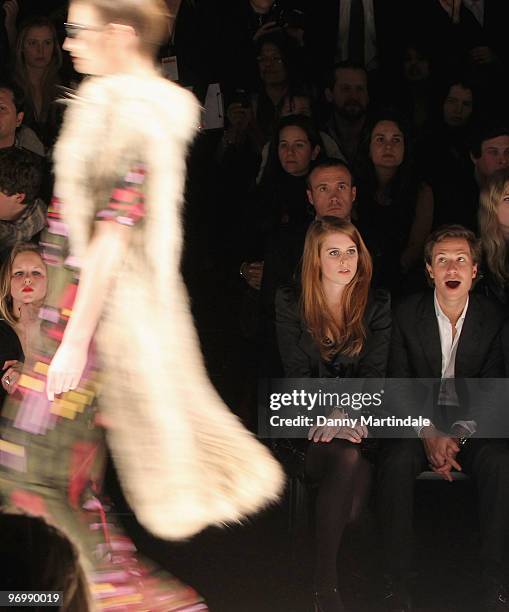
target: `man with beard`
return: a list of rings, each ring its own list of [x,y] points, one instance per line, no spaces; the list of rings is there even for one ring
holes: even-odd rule
[[[333,106],[333,113],[326,126],[326,131],[336,142],[343,157],[348,161],[350,165],[354,165],[365,128],[367,111],[369,101],[367,72],[362,66],[347,62],[342,62],[335,65],[330,83],[325,92],[326,98]]]

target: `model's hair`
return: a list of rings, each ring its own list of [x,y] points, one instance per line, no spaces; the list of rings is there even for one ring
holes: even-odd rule
[[[499,204],[505,190],[509,185],[509,169],[505,168],[498,171],[488,178],[486,185],[483,189],[480,197],[479,220],[481,242],[487,267],[493,276],[496,282],[502,286],[509,281],[509,272],[507,262],[507,249],[505,240],[500,227],[497,214]]]
[[[0,191],[6,195],[10,196],[23,193],[25,196],[23,204],[28,205],[32,205],[40,191],[43,176],[41,162],[38,160],[36,155],[22,149],[8,147],[2,150],[0,148]]]
[[[16,109],[16,113],[24,112],[25,98],[23,90],[13,81],[9,80],[0,79],[0,90],[10,91],[12,95],[14,104]]]
[[[57,609],[63,612],[88,612],[92,609],[91,600],[84,571],[80,563],[77,550],[63,533],[41,519],[32,516],[12,514],[1,514],[0,519],[0,527],[2,531],[0,550],[2,557],[9,560],[9,571],[3,574],[3,587],[13,591],[21,590],[54,591],[62,592],[63,600]]]
[[[335,217],[326,216],[315,220],[310,226],[306,235],[302,261],[301,294],[301,309],[303,319],[311,335],[319,347],[323,359],[330,360],[338,352],[350,356],[356,356],[361,352],[366,336],[366,332],[363,320],[372,276],[372,261],[368,250],[357,228],[349,222]],[[344,233],[355,243],[358,253],[357,271],[353,279],[344,289],[339,312],[332,312],[327,304],[322,282],[321,260],[320,255],[325,238],[331,233]]]
[[[426,264],[431,265],[433,249],[435,245],[446,239],[453,238],[466,240],[469,245],[472,260],[474,264],[478,264],[481,259],[481,245],[480,241],[473,232],[458,224],[443,225],[437,229],[428,236],[424,248],[424,259]]]
[[[321,159],[317,159],[312,165],[306,180],[308,188],[311,189],[311,178],[315,171],[320,169],[341,168],[346,169],[350,175],[351,179],[352,186],[355,186],[356,182],[352,171],[348,163],[346,161],[336,158],[329,157]]]
[[[473,132],[470,143],[470,150],[474,159],[480,159],[482,152],[482,146],[485,141],[502,136],[509,136],[509,127],[505,125],[498,125],[482,125]]]
[[[12,327],[19,321],[13,311],[13,301],[11,293],[11,283],[13,263],[17,255],[26,252],[31,252],[35,253],[39,256],[44,267],[46,270],[46,266],[40,250],[37,244],[28,243],[17,243],[10,252],[9,256],[4,262],[0,270],[0,317],[6,320]]]
[[[31,29],[45,27],[50,30],[53,42],[53,54],[49,65],[46,70],[42,83],[42,111],[40,119],[45,121],[48,115],[50,106],[56,97],[56,88],[59,83],[59,71],[62,65],[62,53],[57,34],[56,29],[52,21],[44,17],[38,17],[25,23],[19,32],[16,43],[14,77],[16,84],[21,87],[24,93],[26,106],[31,106],[35,114],[34,92],[29,78],[24,55],[24,49],[25,41]]]
[[[72,0],[77,4],[83,4],[93,7],[99,14],[104,23],[117,23],[132,27],[140,37],[142,51],[147,52],[154,57],[160,46],[168,39],[170,32],[170,13],[164,0]]]

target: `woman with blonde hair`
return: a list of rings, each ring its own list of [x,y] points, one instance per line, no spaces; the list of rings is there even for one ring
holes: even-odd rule
[[[32,352],[40,333],[40,325],[39,310],[47,294],[47,270],[39,247],[32,243],[18,243],[11,251],[9,257],[4,263],[0,272],[0,365],[2,369],[0,399],[4,397],[5,393],[11,394],[16,390],[24,357]]]
[[[509,304],[509,169],[504,168],[498,171],[489,178],[481,193],[480,199],[479,218],[480,235],[483,252],[483,263],[481,269],[481,278],[477,286],[478,289],[495,298],[505,305]]]
[[[320,377],[333,378],[384,378],[389,347],[391,319],[389,295],[384,291],[371,289],[372,264],[370,255],[357,229],[349,222],[333,217],[322,217],[311,224],[305,240],[300,287],[284,286],[279,289],[276,298],[276,326],[281,357],[286,376],[292,378]],[[369,489],[370,465],[361,452],[363,439],[369,435],[365,426],[353,427],[313,426],[309,432],[305,463],[306,475],[319,484],[316,512],[315,575],[315,611],[320,612],[339,612],[345,609],[338,592],[336,559],[343,532],[348,522],[358,515]],[[339,418],[343,413],[336,408],[331,415]]]
[[[58,96],[58,87],[60,83],[60,77],[59,72],[62,65],[62,53],[54,24],[48,19],[44,17],[38,17],[27,22],[19,32],[16,43],[14,73],[14,78],[16,82],[23,90],[25,97],[24,124],[33,129],[46,148],[51,147],[56,138],[59,126],[59,110],[55,102]]]
[[[88,75],[69,102],[55,154],[57,200],[48,210],[49,226],[42,239],[51,288],[41,313],[41,341],[25,367],[18,387],[21,397],[7,401],[0,436],[0,501],[6,511],[42,515],[66,534],[77,547],[100,610],[199,611],[207,608],[195,592],[143,559],[101,500],[107,441],[126,499],[141,524],[158,538],[185,539],[210,526],[236,522],[279,497],[283,479],[279,464],[227,409],[208,379],[180,270],[182,238],[181,223],[187,152],[199,124],[199,105],[191,93],[160,76],[155,66],[156,51],[169,32],[169,16],[165,0],[72,0],[69,10],[65,45],[78,71]]]

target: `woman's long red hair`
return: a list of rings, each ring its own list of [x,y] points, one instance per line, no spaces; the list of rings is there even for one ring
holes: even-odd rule
[[[358,230],[353,224],[335,217],[323,217],[314,221],[309,228],[306,236],[302,264],[301,291],[301,308],[303,319],[309,331],[319,347],[322,358],[328,361],[338,352],[348,356],[356,356],[361,352],[366,336],[366,331],[363,321],[372,275],[372,260],[367,248]],[[339,312],[333,312],[327,304],[322,282],[320,254],[325,237],[330,234],[339,232],[347,235],[357,245],[358,257],[357,271],[352,281],[344,288]]]

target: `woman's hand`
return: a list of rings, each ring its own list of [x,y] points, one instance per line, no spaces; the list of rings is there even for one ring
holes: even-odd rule
[[[12,50],[14,49],[16,41],[17,33],[17,29],[16,24],[19,11],[19,5],[17,0],[6,0],[3,5],[4,15],[5,13],[4,23],[6,32],[7,32],[9,44]]]
[[[23,366],[23,362],[15,360],[7,360],[4,364],[2,369],[4,371],[2,375],[1,382],[3,388],[8,394],[12,394],[16,390],[22,370]]]
[[[67,343],[64,340],[55,354],[49,368],[47,377],[46,392],[49,400],[53,402],[55,395],[76,389],[81,379],[87,362],[88,354],[88,348],[83,345]]]
[[[358,424],[353,428],[346,426],[342,427],[336,436],[336,438],[349,440],[351,442],[356,443],[360,443],[363,438],[368,438],[368,431],[365,425]]]
[[[368,436],[368,431],[365,425],[357,424],[354,428],[345,425],[332,426],[334,425],[312,426],[308,434],[308,440],[315,442],[330,442],[335,438],[348,440],[353,443],[359,443]],[[330,419],[347,419],[347,414],[340,410],[336,409],[327,417]]]
[[[3,7],[5,14],[5,25],[7,29],[11,28],[16,26],[16,22],[19,11],[19,5],[17,0],[6,0],[3,5]]]

